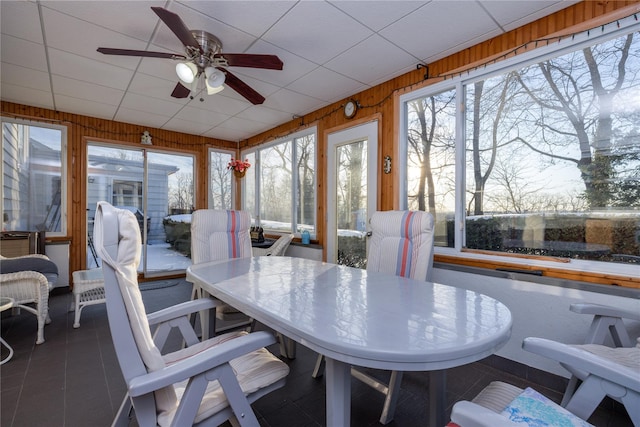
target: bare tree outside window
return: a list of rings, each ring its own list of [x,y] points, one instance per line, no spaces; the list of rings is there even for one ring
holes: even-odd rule
[[[233,175],[231,171],[227,166],[233,156],[229,153],[211,150],[210,155],[210,160],[209,164],[210,178],[209,190],[210,194],[209,201],[209,209],[232,209],[232,183]]]
[[[518,66],[497,75],[463,84],[464,112],[458,111],[454,89],[407,102],[407,204],[409,208],[429,211],[436,217],[436,245],[453,246],[454,195],[457,183],[454,168],[456,152],[454,142],[461,138],[455,132],[455,116],[464,114],[465,130],[465,159],[466,171],[464,212],[466,216],[464,246],[468,248],[616,262],[640,262],[640,36],[635,32],[556,56],[530,65]]]

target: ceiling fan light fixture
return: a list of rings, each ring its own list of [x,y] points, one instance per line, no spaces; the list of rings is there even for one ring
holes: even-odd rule
[[[225,74],[221,71],[213,67],[209,67],[205,68],[205,80],[208,92],[210,94],[216,93],[222,90],[226,78]],[[209,89],[213,90],[213,92],[209,92]]]
[[[187,84],[191,84],[194,80],[198,73],[197,67],[194,63],[190,62],[181,62],[176,65],[176,72],[178,77],[183,83]]]

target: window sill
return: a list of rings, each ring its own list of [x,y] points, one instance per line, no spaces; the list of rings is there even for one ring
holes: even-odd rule
[[[449,248],[437,248],[433,260],[440,263],[519,273],[524,276],[539,276],[578,282],[640,289],[640,280],[638,265],[630,265],[549,257],[530,256],[513,254],[491,253],[484,251],[467,250],[459,252]]]

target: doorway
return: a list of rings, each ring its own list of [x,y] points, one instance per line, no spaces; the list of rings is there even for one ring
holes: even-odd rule
[[[328,218],[327,231],[327,262],[336,263],[361,268],[366,268],[367,238],[368,224],[370,216],[377,208],[377,179],[378,121],[373,121],[344,130],[328,134],[328,172],[327,214]]]
[[[87,150],[87,268],[94,268],[101,264],[93,245],[93,221],[97,201],[104,200],[119,208],[131,211],[137,219],[141,234],[142,248],[142,258],[139,269],[147,277],[151,277],[182,272],[191,264],[190,255],[190,217],[194,207],[194,156],[114,146],[89,143]]]

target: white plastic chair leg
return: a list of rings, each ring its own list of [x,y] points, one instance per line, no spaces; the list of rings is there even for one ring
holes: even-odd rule
[[[599,378],[590,376],[580,385],[565,407],[566,409],[582,419],[587,420],[592,414],[606,395],[602,387],[607,385]]]

